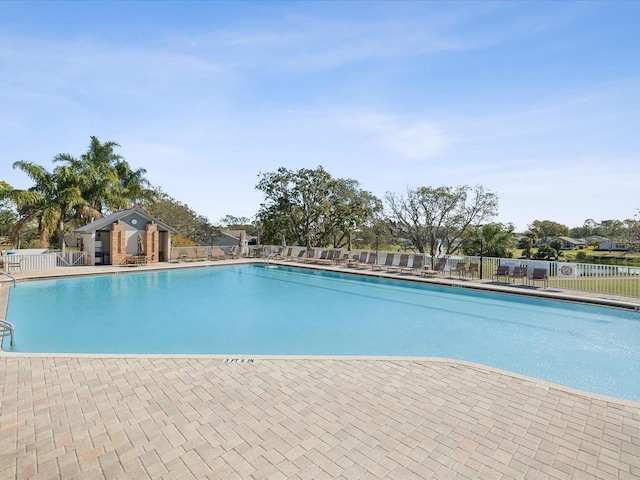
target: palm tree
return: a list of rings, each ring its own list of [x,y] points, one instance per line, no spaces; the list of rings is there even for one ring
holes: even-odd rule
[[[86,204],[82,196],[73,169],[68,166],[58,166],[51,173],[43,167],[32,162],[18,161],[13,164],[13,168],[17,168],[25,172],[35,184],[27,190],[9,189],[2,192],[3,197],[11,200],[16,204],[20,217],[12,232],[12,242],[18,236],[21,228],[30,221],[37,220],[41,247],[45,248],[49,247],[49,238],[52,232],[57,230],[60,246],[63,252],[65,247],[64,236],[64,227],[66,221],[74,210]]]
[[[491,223],[480,226],[480,229],[469,230],[465,238],[463,250],[466,255],[477,255],[481,254],[488,257],[510,258],[512,256],[515,243],[513,236],[513,225],[504,225],[500,223]]]
[[[68,154],[59,154],[54,158],[54,162],[64,162],[74,171],[83,196],[87,204],[76,212],[78,220],[84,224],[89,223],[109,212],[131,207],[133,203],[146,198],[152,197],[152,191],[148,189],[149,183],[144,177],[146,173],[145,169],[132,170],[128,163],[123,157],[115,153],[114,149],[121,145],[112,141],[101,143],[97,137],[92,136],[87,152],[78,159]]]

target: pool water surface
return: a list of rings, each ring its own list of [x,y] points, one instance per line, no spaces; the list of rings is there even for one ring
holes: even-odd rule
[[[458,359],[488,365],[583,390],[640,401],[640,313],[576,303],[421,284],[331,272],[282,267],[266,268],[262,264],[186,269],[25,282],[11,289],[7,318],[16,328],[16,347],[10,348],[6,339],[3,346],[7,351],[33,353],[298,355],[413,356]]]

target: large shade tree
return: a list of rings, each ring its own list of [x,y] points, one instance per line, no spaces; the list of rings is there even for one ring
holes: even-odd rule
[[[569,235],[569,229],[566,225],[550,220],[535,220],[528,226],[528,232],[534,235],[538,239],[542,240],[546,238],[551,238]]]
[[[154,191],[153,200],[142,202],[142,206],[149,214],[176,229],[178,235],[172,237],[173,246],[186,246],[200,244],[206,245],[210,243],[212,238],[219,233],[219,229],[211,224],[207,218],[199,215],[188,206],[176,200],[159,188]]]
[[[377,212],[381,211],[381,202],[370,193],[361,189],[357,181],[350,179],[335,179],[322,166],[315,169],[302,169],[295,171],[282,167],[273,172],[261,173],[261,179],[255,188],[264,194],[265,200],[261,205],[258,216],[264,243],[279,243],[283,240],[289,244],[324,246],[340,246],[349,245],[356,230],[373,221]]]
[[[389,218],[392,222],[397,237],[407,239],[420,252],[428,252],[434,260],[439,254],[450,254],[459,248],[462,237],[468,229],[485,222],[497,214],[498,196],[479,185],[474,187],[464,186],[419,187],[407,190],[406,196],[388,192],[385,197],[389,210]]]

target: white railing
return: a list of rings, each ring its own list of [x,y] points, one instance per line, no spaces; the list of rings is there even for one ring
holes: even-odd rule
[[[640,301],[640,267],[577,263],[523,259],[482,257],[482,280],[491,280],[499,265],[508,265],[511,269],[516,266],[526,267],[528,275],[536,268],[544,268],[548,272],[549,288],[581,291],[632,298]],[[3,260],[10,273],[15,271],[48,270],[66,266],[87,266],[87,252],[52,252],[52,253],[3,255]],[[211,247],[172,247],[172,257],[180,252],[186,258],[193,256],[194,259],[206,259],[210,252]],[[456,264],[460,262],[471,263],[480,263],[480,258],[476,256],[444,256],[447,258],[444,273],[451,276],[456,274]],[[279,250],[281,246],[262,246],[261,255],[268,257]],[[399,261],[400,252],[390,252],[378,251],[378,263],[383,263],[386,254],[390,253],[395,254],[394,265]],[[373,254],[373,250],[353,250],[349,252],[342,248],[343,253],[352,257],[365,251]],[[429,267],[435,264],[429,255],[425,255],[424,264]],[[300,250],[305,250],[305,247],[292,247],[292,255],[296,256]],[[316,248],[316,257],[320,257],[321,248]],[[228,255],[228,247],[223,247]],[[408,266],[412,266],[412,258]]]
[[[4,261],[7,262],[9,271],[15,271],[44,270],[52,269],[56,267],[57,254],[55,253],[29,254],[25,255],[15,253],[17,254],[8,255],[4,256]]]
[[[548,288],[553,289],[571,290],[588,292],[605,295],[612,295],[634,299],[640,302],[640,267],[577,263],[569,262],[525,259],[482,257],[482,280],[490,282],[499,265],[508,265],[512,272],[514,266],[525,267],[529,277],[535,268],[542,268],[548,271]],[[453,277],[457,276],[456,267],[458,262],[471,263],[480,263],[480,256],[466,256],[446,255],[444,274]],[[378,251],[377,262],[383,263],[387,254],[395,254],[393,265],[397,265],[401,253],[407,253],[411,256],[420,254],[407,252],[394,252]],[[361,252],[376,253],[372,250],[359,250],[348,251],[349,257],[359,256]],[[430,255],[425,255],[424,264],[428,267],[437,264],[437,258],[432,262]],[[305,246],[292,248],[292,256],[296,256],[300,250],[305,250]],[[279,246],[266,246],[266,251],[276,251]],[[315,248],[315,256],[319,257],[323,248]],[[412,258],[407,266],[412,267]],[[342,253],[347,253],[347,249],[342,249]]]
[[[73,251],[71,252],[65,252],[63,255],[61,251],[57,253],[57,266],[83,266],[88,264],[87,252],[79,252]]]
[[[87,256],[86,252],[65,252],[65,254],[58,252],[49,252],[37,254],[21,254],[17,253],[9,255],[3,255],[2,260],[6,264],[5,268],[10,272],[21,272],[39,270],[49,270],[64,266],[82,266],[87,265]]]

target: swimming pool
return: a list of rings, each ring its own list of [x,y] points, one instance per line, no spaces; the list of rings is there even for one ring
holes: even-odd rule
[[[414,356],[453,358],[488,365],[579,389],[640,401],[640,316],[637,312],[573,303],[365,277],[348,274],[283,267],[271,269],[258,265],[243,265],[25,282],[11,289],[7,320],[14,324],[17,336],[15,349],[4,342],[6,351],[38,353],[318,355]]]

